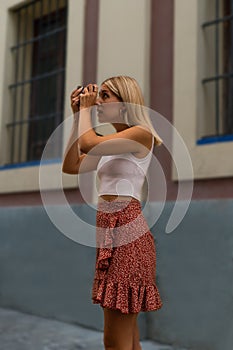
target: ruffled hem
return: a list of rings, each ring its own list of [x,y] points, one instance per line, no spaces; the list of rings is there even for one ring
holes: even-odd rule
[[[120,282],[108,282],[105,280],[94,279],[92,294],[92,302],[95,304],[99,304],[103,307],[106,307],[111,309],[118,310],[125,314],[152,311],[157,310],[161,308],[163,304],[160,297],[159,292],[155,284],[149,285],[140,285],[136,286],[128,285],[128,286]]]

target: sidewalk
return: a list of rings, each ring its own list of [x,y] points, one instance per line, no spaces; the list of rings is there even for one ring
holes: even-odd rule
[[[1,350],[77,350],[81,349],[96,350],[103,350],[103,333],[97,331],[91,330],[67,323],[26,314],[20,312],[2,308],[0,308],[0,342]],[[183,350],[180,348],[175,348],[170,346],[157,344],[149,341],[141,341],[142,349],[145,350]]]

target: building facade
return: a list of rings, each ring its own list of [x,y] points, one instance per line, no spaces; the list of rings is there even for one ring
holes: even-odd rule
[[[154,156],[158,163],[150,172],[150,204],[146,214],[149,218],[161,215],[151,228],[157,242],[157,282],[164,304],[162,310],[140,315],[141,336],[160,342],[201,350],[231,350],[233,342],[232,278],[233,222],[233,97],[233,0],[107,0],[2,0],[0,5],[2,29],[0,36],[0,46],[2,50],[0,69],[0,203],[1,207],[0,216],[1,243],[0,306],[102,329],[102,314],[98,306],[91,305],[90,292],[94,269],[95,249],[70,238],[68,233],[62,234],[47,215],[49,209],[63,215],[68,204],[84,221],[92,220],[94,213],[91,203],[96,199],[95,190],[96,179],[92,173],[84,177],[61,174],[61,159],[69,131],[70,107],[70,93],[78,85],[93,82],[99,84],[108,76],[127,75],[137,78],[145,97],[146,105],[167,121],[168,129],[158,120],[158,132],[165,141],[164,145],[155,149]],[[166,225],[177,200],[185,215],[172,233],[166,235]],[[184,158],[183,149],[188,154],[192,167]],[[184,143],[181,150],[175,131]],[[161,178],[166,189],[161,192]],[[56,135],[47,143],[55,129]]]

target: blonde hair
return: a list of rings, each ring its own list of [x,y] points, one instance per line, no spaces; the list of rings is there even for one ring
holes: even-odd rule
[[[117,76],[115,77],[111,77],[102,82],[102,84],[105,84],[121,101],[126,103],[127,119],[127,124],[132,126],[133,125],[143,125],[148,127],[153,135],[155,139],[155,145],[159,146],[164,142],[159,136],[155,130],[148,113],[140,87],[135,79],[127,76]]]

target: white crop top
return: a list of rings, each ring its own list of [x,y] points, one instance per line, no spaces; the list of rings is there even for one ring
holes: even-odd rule
[[[145,158],[139,158],[135,157],[132,153],[125,153],[113,155],[106,156],[102,156],[98,164],[97,169],[97,175],[100,181],[99,184],[98,195],[100,196],[105,194],[118,195],[122,195],[131,196],[141,201],[141,192],[145,178],[153,154],[154,136],[153,138],[151,150],[148,153]]]

